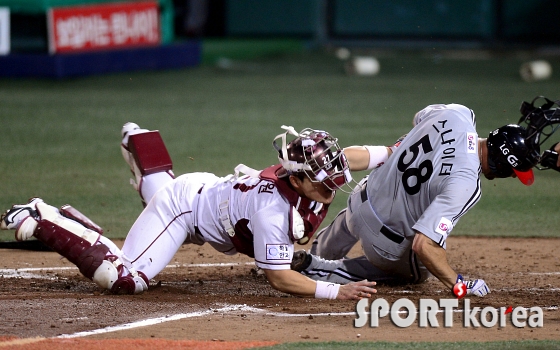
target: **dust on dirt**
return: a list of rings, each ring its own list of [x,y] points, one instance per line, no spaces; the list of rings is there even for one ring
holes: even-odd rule
[[[150,288],[145,294],[133,296],[119,296],[107,294],[79,273],[72,264],[55,253],[9,249],[0,250],[2,256],[0,284],[0,335],[23,338],[60,336],[121,325],[141,320],[184,314],[182,319],[144,327],[92,335],[88,338],[148,338],[214,340],[315,341],[344,340],[435,341],[539,339],[560,339],[560,256],[557,252],[560,239],[546,239],[449,237],[447,250],[450,264],[466,278],[484,278],[493,292],[483,298],[470,297],[471,307],[539,306],[544,310],[544,328],[514,327],[510,322],[504,327],[464,327],[462,315],[455,312],[453,327],[444,327],[439,315],[440,327],[420,328],[416,322],[411,328],[400,328],[384,318],[377,327],[354,328],[356,301],[317,300],[294,297],[276,291],[269,286],[264,276],[256,271],[251,259],[244,256],[226,256],[215,251],[209,246],[183,246],[166,269],[152,280]],[[408,298],[417,304],[420,298],[442,299],[452,297],[438,280],[431,278],[421,285],[390,286],[378,285],[378,295],[391,303],[400,298]],[[358,246],[351,253],[360,254]]]

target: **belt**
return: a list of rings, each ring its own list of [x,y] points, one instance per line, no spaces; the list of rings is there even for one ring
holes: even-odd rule
[[[402,243],[404,240],[404,236],[402,236],[398,234],[383,224],[380,230],[380,233],[390,240],[398,244]],[[362,202],[362,203],[367,201],[368,200],[367,189],[367,183],[364,183],[363,187],[361,191],[360,195]]]

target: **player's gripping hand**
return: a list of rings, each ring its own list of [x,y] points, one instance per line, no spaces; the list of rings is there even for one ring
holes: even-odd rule
[[[336,299],[345,300],[358,300],[364,298],[369,298],[378,291],[374,288],[373,288],[376,284],[376,282],[366,281],[368,280],[362,280],[364,281],[352,282],[340,286],[337,297]]]
[[[481,297],[485,296],[486,294],[490,293],[490,289],[486,283],[483,279],[477,279],[470,281],[465,281],[461,275],[458,275],[456,284],[453,289],[454,294],[459,298],[470,295],[475,295]]]
[[[464,282],[467,288],[467,295],[475,295],[480,297],[484,296],[490,292],[490,290],[485,281],[481,279],[475,279],[477,280],[470,281],[466,281]]]

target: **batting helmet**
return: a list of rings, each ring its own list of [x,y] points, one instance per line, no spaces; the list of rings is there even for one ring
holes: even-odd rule
[[[273,141],[273,145],[278,152],[278,157],[286,175],[302,172],[313,182],[320,182],[326,185],[331,190],[343,189],[344,185],[349,183],[352,179],[347,160],[342,150],[337,143],[337,139],[331,136],[328,132],[306,128],[299,133],[295,131],[293,127],[281,126],[288,131],[277,136]],[[288,142],[286,140],[288,133],[296,137],[292,141]],[[281,146],[276,142],[281,138]]]
[[[495,176],[501,178],[511,177],[514,172],[522,183],[528,186],[534,182],[534,175],[532,169],[538,162],[540,158],[540,152],[537,145],[537,149],[526,140],[527,134],[526,129],[516,124],[510,124],[501,127],[491,132],[487,138],[488,158],[488,164],[490,169]]]

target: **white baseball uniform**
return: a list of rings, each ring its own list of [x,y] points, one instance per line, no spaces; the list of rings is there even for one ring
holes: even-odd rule
[[[349,197],[348,207],[340,213],[330,225],[320,233],[310,252],[326,259],[342,259],[357,241],[361,240],[364,256],[313,267],[304,273],[315,279],[341,283],[365,279],[377,281],[395,281],[418,284],[429,276],[428,271],[416,257],[411,248],[416,231],[422,233],[445,249],[448,236],[462,215],[474,206],[481,197],[480,180],[481,165],[479,159],[475,117],[473,111],[459,104],[444,105],[431,105],[417,113],[414,119],[416,126],[409,132],[384,165],[372,171]]]
[[[141,271],[150,279],[157,275],[171,260],[182,244],[187,243],[201,244],[208,243],[219,251],[226,254],[242,253],[255,258],[256,266],[265,269],[279,270],[289,269],[294,250],[290,219],[292,210],[298,210],[305,221],[312,225],[308,227],[315,231],[326,214],[328,208],[317,203],[298,196],[296,192],[284,186],[284,180],[274,181],[274,175],[281,165],[266,168],[258,177],[230,175],[226,177],[218,177],[210,173],[189,173],[173,179],[166,173],[160,173],[144,176],[141,188],[159,188],[151,198],[142,197],[147,201],[147,205],[130,230],[125,240],[122,251],[115,251],[112,244],[111,252],[122,260],[125,266]],[[305,219],[311,217],[311,222]]]

